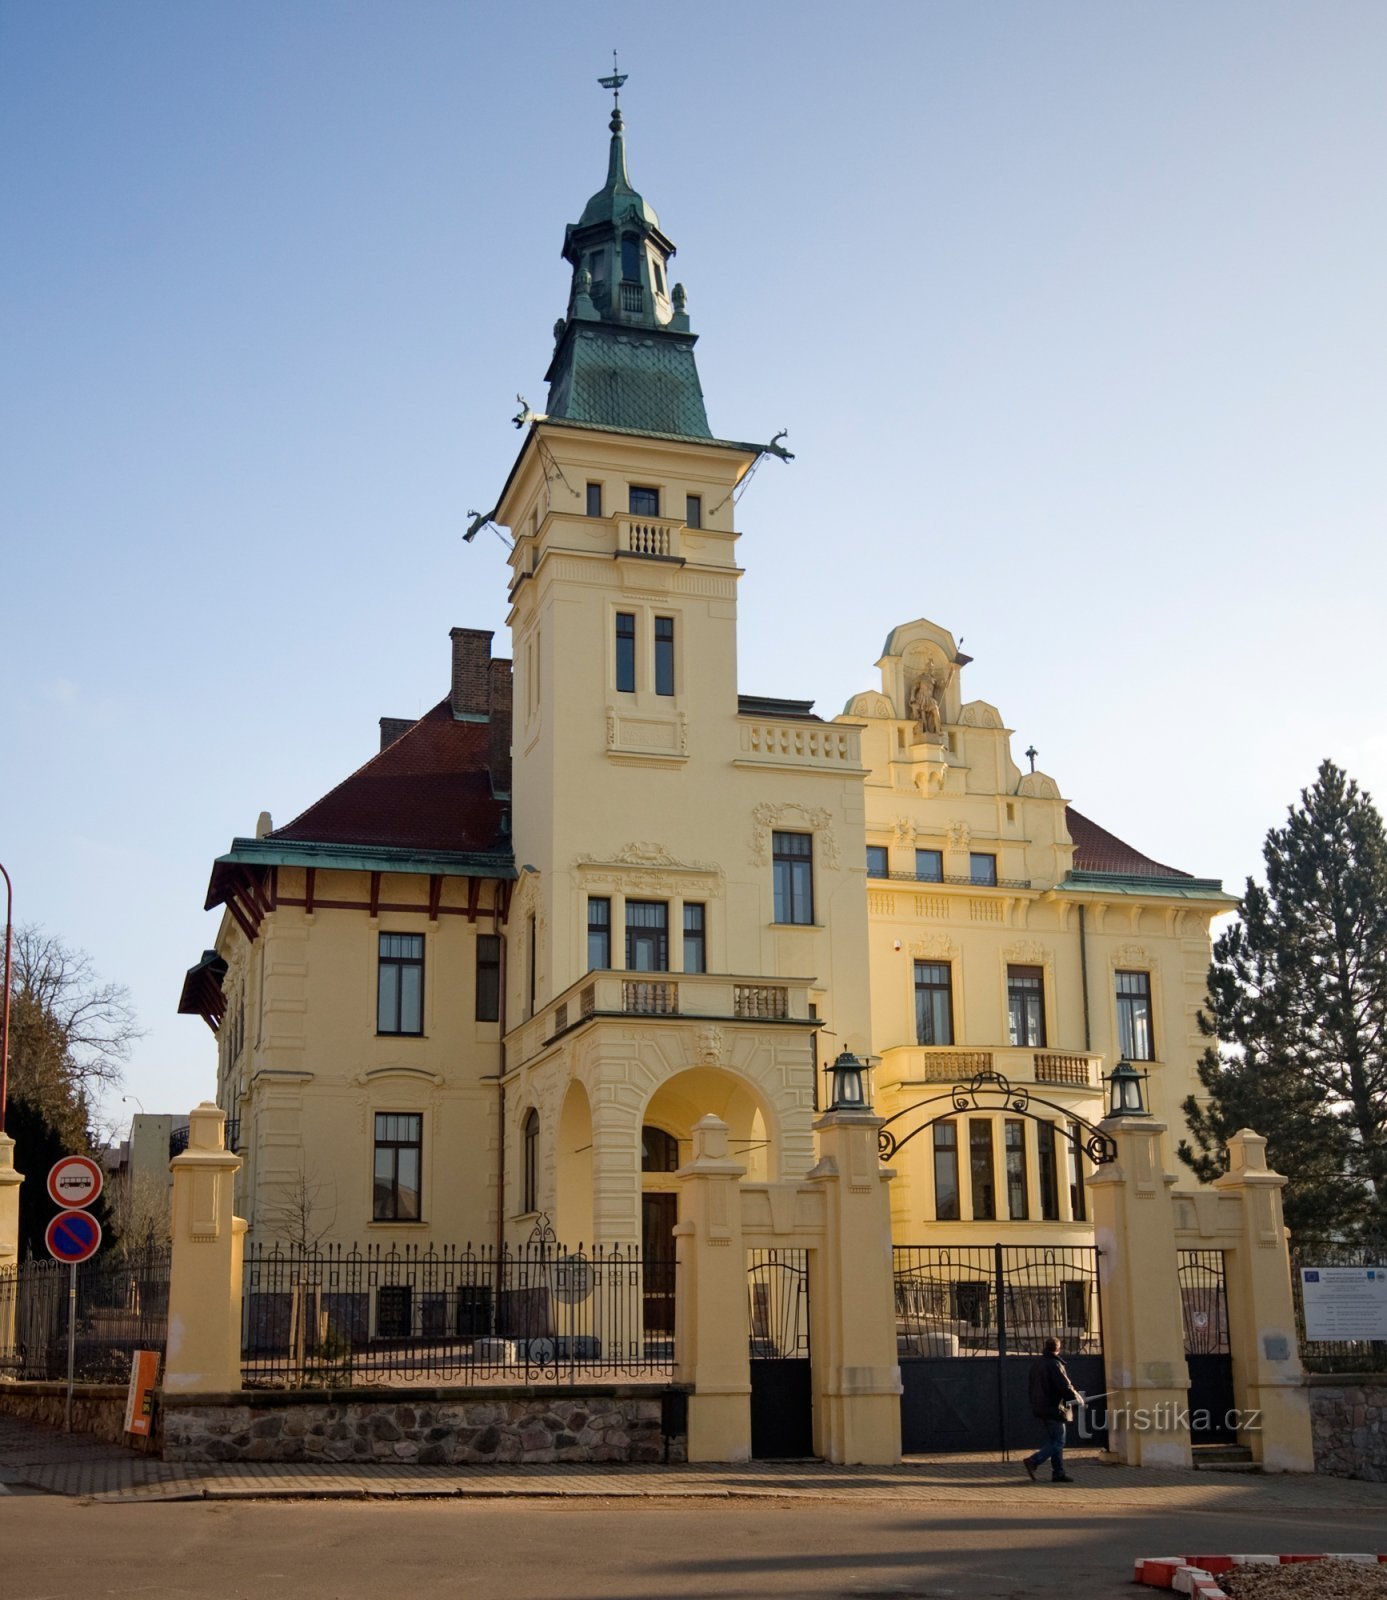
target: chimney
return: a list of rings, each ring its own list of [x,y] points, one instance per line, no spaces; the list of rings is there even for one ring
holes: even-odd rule
[[[485,721],[489,714],[489,676],[492,630],[454,628],[449,632],[452,643],[452,681],[450,701],[453,716],[460,720]]]
[[[380,736],[380,752],[385,750],[415,725],[413,719],[402,719],[382,716],[379,720]]]
[[[490,725],[489,730],[489,762],[493,794],[510,796],[512,784],[512,762],[511,758],[513,677],[511,660],[498,658],[490,661],[489,694]]]

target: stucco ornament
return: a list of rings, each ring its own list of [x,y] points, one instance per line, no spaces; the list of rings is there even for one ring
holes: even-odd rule
[[[844,714],[879,720],[894,720],[897,714],[894,705],[886,695],[878,691],[864,691],[851,697],[844,707]]]
[[[928,934],[912,941],[909,947],[909,952],[912,957],[919,959],[952,960],[957,956],[957,945],[946,933]]]
[[[971,841],[971,830],[968,822],[956,821],[948,824],[947,835],[949,846],[955,849],[967,849]]]
[[[696,1036],[696,1042],[699,1060],[702,1064],[712,1066],[721,1065],[723,1056],[723,1031],[714,1025],[698,1029]]]
[[[894,828],[896,841],[899,845],[906,846],[913,844],[916,837],[916,827],[914,822],[910,817],[900,816],[895,821]]]
[[[916,678],[910,692],[909,705],[910,713],[922,734],[943,735],[943,717],[941,698],[957,669],[953,664],[943,666],[930,661]]]
[[[979,700],[966,703],[960,710],[959,721],[961,725],[981,728],[1000,729],[1004,725],[999,711],[987,702]]]
[[[839,869],[840,859],[837,841],[831,827],[832,815],[826,808],[811,808],[797,802],[778,804],[763,801],[752,809],[753,827],[750,862],[761,867],[770,862],[771,831],[778,826],[787,823],[792,827],[807,828],[813,832],[825,865],[832,870]]]
[[[1012,963],[1037,966],[1045,965],[1048,953],[1042,945],[1034,941],[1017,941],[1007,946],[1002,953],[1005,960]]]

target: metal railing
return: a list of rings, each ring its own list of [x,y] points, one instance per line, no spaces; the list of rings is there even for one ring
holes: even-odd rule
[[[162,1351],[166,1340],[170,1250],[164,1246],[128,1255],[113,1250],[77,1266],[74,1377],[83,1382],[125,1382],[129,1376],[131,1355],[139,1349]],[[55,1260],[32,1258],[0,1272],[0,1372],[17,1379],[54,1382],[67,1376],[71,1268]]]
[[[591,1381],[668,1381],[673,1371],[675,1263],[672,1251],[654,1255],[625,1245],[573,1250],[540,1238],[514,1250],[492,1246],[430,1247],[248,1245],[243,1278],[242,1359],[246,1387],[352,1387],[406,1384],[536,1383],[570,1385]]]
[[[1178,1249],[1177,1254],[1177,1278],[1180,1296],[1186,1355],[1227,1355],[1230,1351],[1224,1256],[1222,1249]]]
[[[1387,1339],[1309,1339],[1306,1334],[1304,1273],[1348,1268],[1370,1270],[1387,1279],[1387,1241],[1371,1240],[1366,1243],[1354,1245],[1338,1244],[1299,1247],[1293,1250],[1291,1260],[1297,1334],[1303,1364],[1307,1370],[1317,1372],[1387,1372]]]
[[[897,1342],[901,1357],[1032,1355],[1041,1353],[1045,1339],[1055,1336],[1074,1354],[1102,1353],[1102,1335],[1098,1288],[1098,1250],[1092,1246],[996,1245],[925,1246],[899,1245],[893,1248]]]

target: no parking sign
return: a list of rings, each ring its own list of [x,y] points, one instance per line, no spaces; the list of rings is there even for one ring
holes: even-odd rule
[[[46,1230],[45,1241],[50,1255],[57,1260],[74,1265],[90,1258],[99,1249],[102,1238],[102,1229],[96,1218],[82,1210],[64,1210],[51,1219]]]

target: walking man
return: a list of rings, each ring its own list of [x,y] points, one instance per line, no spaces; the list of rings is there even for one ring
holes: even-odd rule
[[[1051,1465],[1051,1482],[1068,1483],[1075,1481],[1064,1471],[1063,1452],[1071,1404],[1082,1404],[1084,1398],[1075,1388],[1060,1357],[1061,1342],[1053,1336],[1044,1341],[1044,1353],[1032,1363],[1029,1373],[1029,1397],[1032,1411],[1044,1430],[1044,1441],[1039,1449],[1022,1462],[1028,1475],[1035,1482],[1039,1466],[1048,1459]]]

